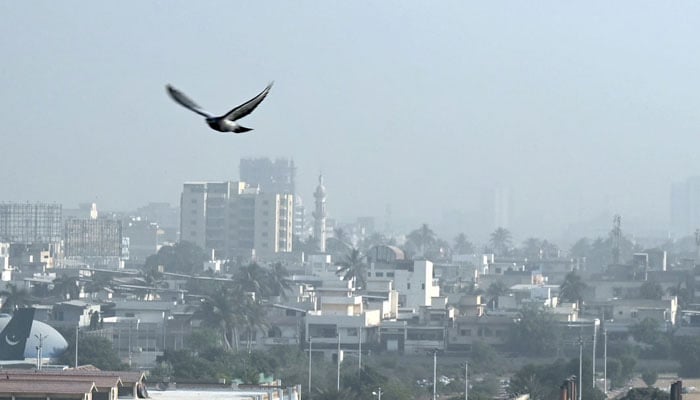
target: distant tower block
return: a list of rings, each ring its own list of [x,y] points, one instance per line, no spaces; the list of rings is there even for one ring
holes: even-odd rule
[[[326,220],[327,216],[326,209],[326,191],[323,182],[323,176],[319,174],[319,184],[314,192],[315,202],[315,211],[313,212],[314,222],[314,236],[317,247],[321,253],[326,251],[325,243],[326,241]]]
[[[97,208],[96,203],[92,203],[91,208],[90,215],[90,219],[95,220],[98,218],[98,212]]]

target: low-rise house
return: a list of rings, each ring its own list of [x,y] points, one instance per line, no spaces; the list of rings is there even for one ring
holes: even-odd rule
[[[447,334],[447,349],[455,351],[469,351],[475,342],[481,342],[496,347],[502,346],[506,343],[508,330],[512,328],[514,320],[518,315],[509,313],[501,315],[465,316],[460,316],[455,319],[453,326],[446,328]]]

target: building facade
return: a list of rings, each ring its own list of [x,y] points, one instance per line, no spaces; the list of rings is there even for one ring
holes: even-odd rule
[[[106,219],[70,219],[65,222],[64,241],[64,251],[66,257],[115,257],[117,258],[121,256],[122,237],[122,226],[121,221]]]
[[[293,194],[263,193],[260,188],[241,181],[226,181],[224,182],[197,182],[185,183],[181,197],[181,240],[196,244],[208,251],[214,251],[215,258],[266,256],[292,251],[293,217]]]
[[[0,240],[12,243],[57,243],[61,241],[62,227],[62,206],[58,204],[36,203],[9,203],[0,203]]]

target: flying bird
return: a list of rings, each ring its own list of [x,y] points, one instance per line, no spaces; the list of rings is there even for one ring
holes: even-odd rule
[[[168,93],[172,99],[182,106],[206,118],[206,123],[213,129],[220,132],[232,132],[237,134],[250,131],[253,129],[239,125],[236,121],[252,113],[255,109],[265,98],[273,85],[272,81],[263,91],[253,98],[242,104],[234,108],[225,114],[220,116],[214,116],[203,109],[197,104],[183,93],[170,85],[166,86]]]

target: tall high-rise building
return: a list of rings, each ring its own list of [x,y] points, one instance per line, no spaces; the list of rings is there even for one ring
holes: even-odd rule
[[[273,161],[268,158],[245,158],[240,160],[239,167],[239,179],[253,186],[258,186],[263,193],[295,194],[295,179],[296,169],[294,165],[294,161],[283,158],[278,158]]]
[[[682,182],[673,183],[671,187],[670,200],[670,233],[675,237],[682,237],[691,235],[696,229],[700,228],[700,176],[691,177]]]
[[[190,182],[184,184],[181,199],[181,240],[194,243],[208,251],[214,250],[216,257],[225,258],[256,256],[265,257],[279,253],[292,252],[293,194],[263,193],[260,188],[241,181],[226,181],[224,182]]]

